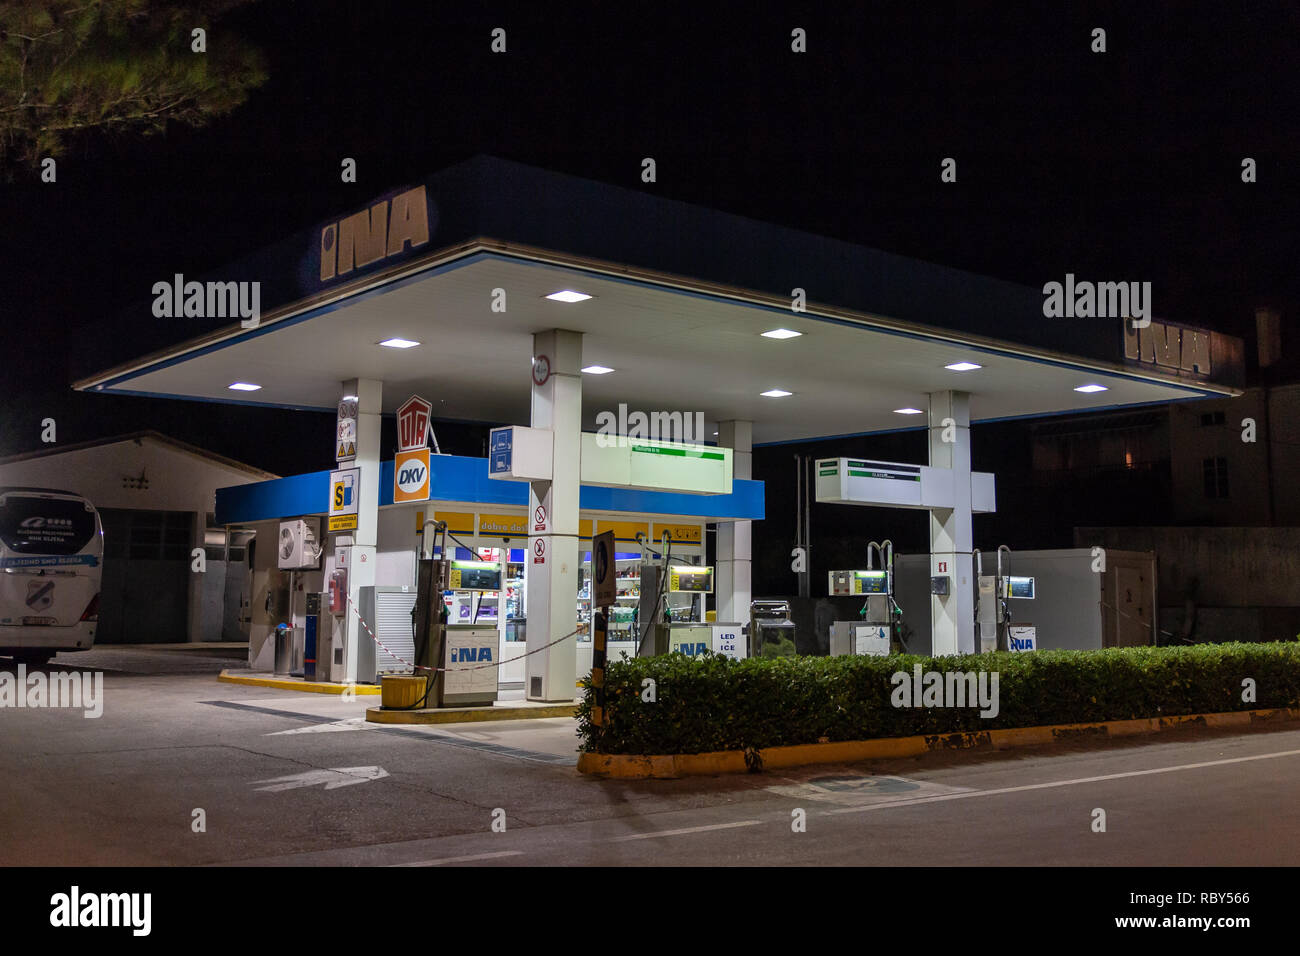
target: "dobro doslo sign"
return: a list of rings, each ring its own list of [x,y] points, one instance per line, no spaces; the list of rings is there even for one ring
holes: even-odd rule
[[[430,457],[427,441],[432,404],[417,396],[413,396],[397,409],[398,445],[394,466],[394,502],[426,501],[429,497],[429,479]]]

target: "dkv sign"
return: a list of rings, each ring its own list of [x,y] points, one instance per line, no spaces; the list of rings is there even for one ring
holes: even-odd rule
[[[430,490],[430,452],[426,446],[432,405],[418,396],[412,396],[397,410],[399,449],[394,460],[394,503],[421,501],[428,501]]]

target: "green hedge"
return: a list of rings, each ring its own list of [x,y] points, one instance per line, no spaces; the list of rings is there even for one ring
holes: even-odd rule
[[[815,657],[734,661],[717,655],[696,659],[677,654],[612,662],[607,668],[606,726],[598,730],[590,721],[593,692],[588,685],[578,711],[582,750],[607,753],[677,754],[838,741],[1268,708],[1300,705],[1300,643],[1239,643],[1162,648],[1147,647],[1083,651],[1048,651],[928,658],[915,655]],[[910,675],[918,662],[924,671],[998,672],[998,716],[982,719],[978,707],[894,707],[892,675],[900,670]],[[1242,701],[1244,678],[1255,679],[1256,701]],[[642,701],[643,679],[655,681],[656,702]]]

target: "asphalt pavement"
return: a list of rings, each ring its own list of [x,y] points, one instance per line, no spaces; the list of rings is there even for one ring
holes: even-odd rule
[[[1227,731],[1183,730],[1155,737],[1088,742],[999,753],[955,753],[757,774],[665,780],[600,780],[576,773],[576,721],[566,718],[412,727],[368,724],[362,717],[375,698],[356,700],[218,683],[214,675],[233,661],[219,649],[191,651],[104,647],[56,658],[52,669],[104,673],[103,715],[92,720],[69,708],[0,709],[0,861],[9,865],[715,866],[954,865],[1294,865],[1300,862],[1300,725]]]

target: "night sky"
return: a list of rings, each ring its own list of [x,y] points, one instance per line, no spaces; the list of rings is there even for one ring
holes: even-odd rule
[[[332,416],[71,393],[69,381],[110,364],[84,347],[106,330],[125,357],[170,344],[139,332],[129,307],[147,308],[154,281],[204,273],[405,182],[478,153],[487,153],[1034,285],[1074,273],[1081,278],[1152,282],[1156,316],[1244,335],[1261,303],[1279,307],[1288,332],[1300,311],[1300,5],[1279,3],[950,4],[946,3],[786,4],[473,4],[262,0],[233,11],[210,29],[208,43],[243,42],[262,50],[270,77],[241,108],[201,129],[173,128],[157,137],[86,135],[60,161],[55,185],[9,160],[0,173],[0,315],[4,336],[0,456],[40,448],[40,419],[56,417],[60,445],[151,427],[281,474],[328,468]],[[480,429],[439,427],[444,451],[481,454]],[[359,183],[340,183],[339,161],[357,158]],[[1243,184],[1239,164],[1248,155],[1258,162],[1258,183]],[[957,159],[958,183],[940,183],[940,160]],[[658,183],[640,182],[640,159],[657,159]],[[508,53],[490,53],[490,31],[506,29]],[[793,28],[807,30],[808,53],[790,52]],[[1090,52],[1092,28],[1107,30],[1107,53]],[[172,342],[194,333],[178,318]],[[1007,456],[1024,451],[1010,435]]]

